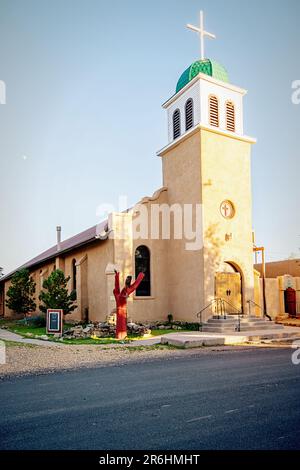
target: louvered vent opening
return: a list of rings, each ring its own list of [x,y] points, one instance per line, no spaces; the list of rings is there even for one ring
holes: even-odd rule
[[[210,125],[217,127],[219,126],[219,111],[218,100],[215,96],[211,96],[209,99],[209,113]]]
[[[186,131],[192,128],[193,126],[193,100],[191,99],[189,99],[186,104],[185,108],[186,118]]]
[[[226,105],[226,128],[228,131],[235,132],[235,108],[233,103],[231,102],[227,102]]]
[[[175,139],[179,137],[181,133],[180,122],[180,112],[178,109],[174,111],[173,118],[173,138]]]

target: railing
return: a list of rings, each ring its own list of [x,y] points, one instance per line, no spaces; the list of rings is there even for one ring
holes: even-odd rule
[[[243,313],[237,308],[229,302],[227,300],[223,299],[222,298],[223,303],[229,305],[231,309],[235,310],[236,313],[235,313],[238,317],[237,331],[240,331],[240,326],[241,316],[243,316]]]
[[[251,316],[251,305],[252,305],[260,309],[262,313],[262,315],[268,318],[270,322],[271,320],[272,322],[272,319],[264,310],[260,305],[255,302],[251,300],[247,300],[248,305],[249,309],[249,316]]]
[[[225,319],[227,318],[228,312],[226,314],[226,306],[230,306],[230,310],[234,310],[236,315],[238,315],[238,320],[237,331],[240,331],[240,321],[242,314],[243,316],[242,312],[233,305],[226,300],[221,298],[215,298],[206,306],[199,312],[196,314],[199,319],[199,331],[202,331],[202,315],[204,311],[211,307],[214,308],[214,312],[219,320],[221,318]]]
[[[204,311],[213,306],[215,302],[216,302],[221,299],[213,299],[210,303],[197,313],[196,315],[199,319],[199,331],[202,331],[202,315]]]

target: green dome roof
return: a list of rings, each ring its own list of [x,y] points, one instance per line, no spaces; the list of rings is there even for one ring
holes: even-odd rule
[[[186,69],[180,77],[177,83],[176,89],[176,93],[182,89],[189,82],[200,73],[203,73],[225,82],[229,82],[229,78],[226,70],[223,66],[216,62],[212,60],[208,59],[203,59],[194,62]]]

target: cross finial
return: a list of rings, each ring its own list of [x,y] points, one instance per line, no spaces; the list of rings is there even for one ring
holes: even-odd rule
[[[204,40],[205,36],[206,36],[212,39],[214,39],[217,37],[213,34],[208,32],[204,30],[204,24],[203,11],[200,11],[200,23],[199,27],[191,25],[192,24],[187,24],[187,28],[188,28],[198,33],[200,38],[200,56],[202,61],[205,58],[204,53]]]

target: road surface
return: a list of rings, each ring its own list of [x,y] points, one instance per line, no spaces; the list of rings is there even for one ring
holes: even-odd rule
[[[53,374],[6,379],[0,382],[0,449],[118,449],[165,450],[238,449],[300,449],[300,365],[293,365],[291,361],[291,349],[248,349],[243,351],[225,352],[214,352],[203,355],[116,366],[78,370]]]

